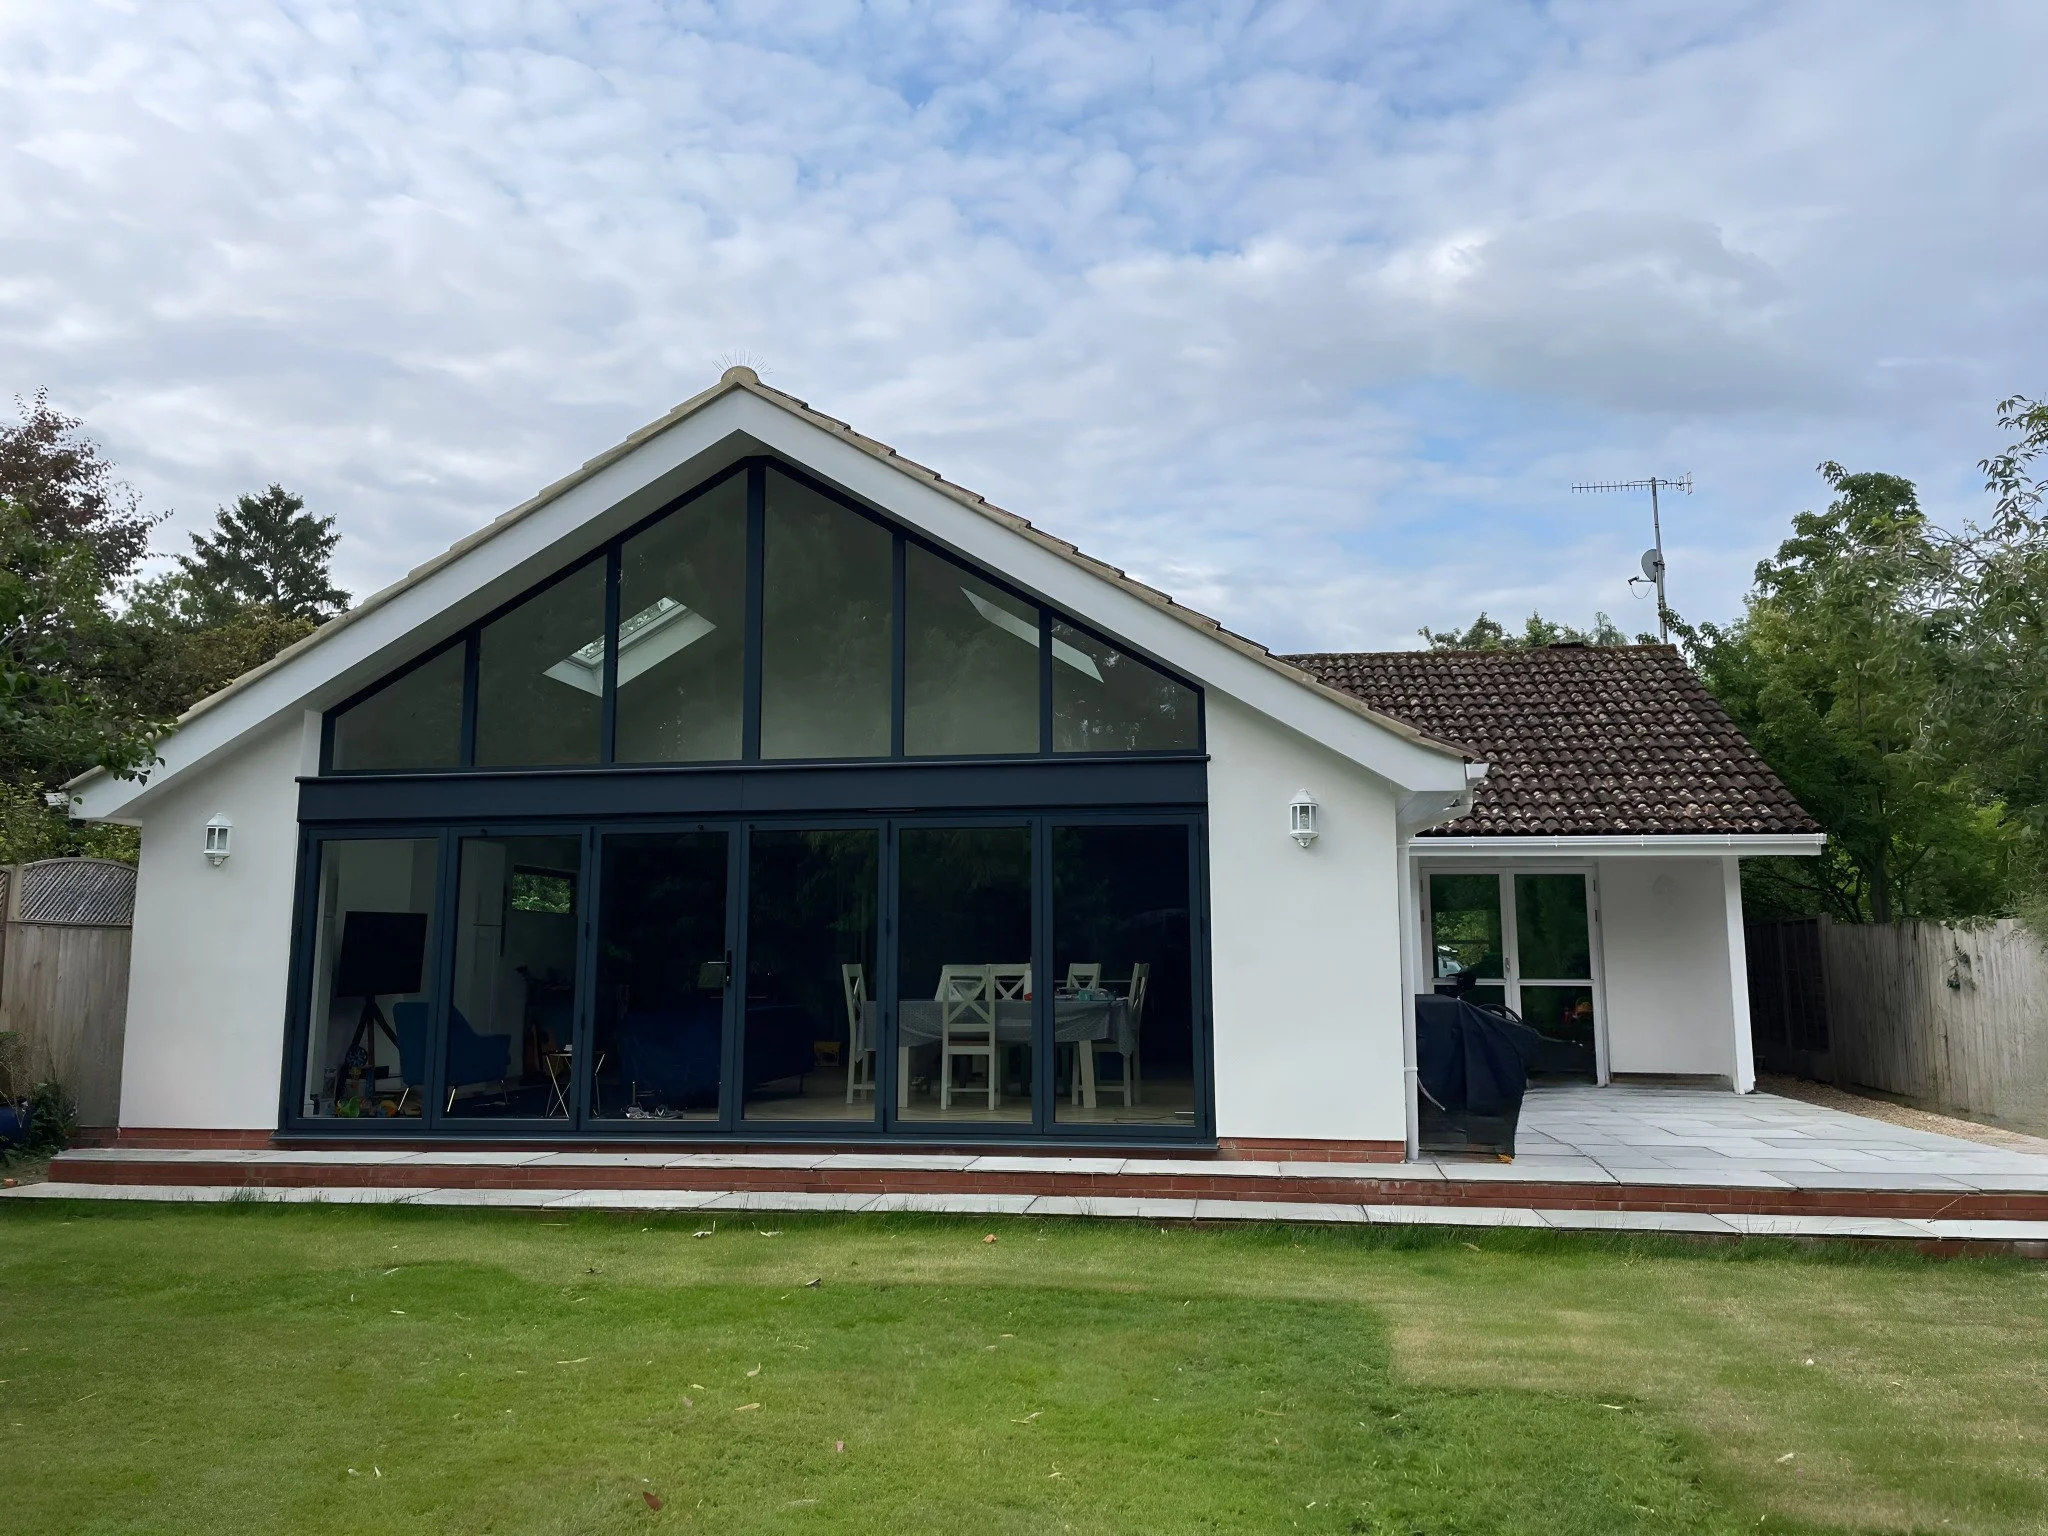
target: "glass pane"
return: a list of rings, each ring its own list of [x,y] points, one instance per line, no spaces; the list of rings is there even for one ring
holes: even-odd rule
[[[885,528],[773,471],[767,477],[760,754],[767,760],[887,756],[891,750],[892,644],[892,536]]]
[[[746,475],[741,472],[622,545],[615,760],[623,762],[688,762],[737,760],[741,754],[746,575]]]
[[[616,835],[604,838],[593,1054],[594,1083],[589,1113],[597,1118],[706,1120],[717,1118],[723,1077],[724,1025],[729,984],[727,923],[728,835],[717,830],[675,833]]]
[[[1468,875],[1431,875],[1430,880],[1432,971],[1438,990],[1450,990],[1445,983],[1457,977],[1503,978],[1503,933],[1498,876],[1491,874]]]
[[[1039,614],[1036,607],[1008,595],[951,563],[912,544],[906,551],[907,602],[905,748],[908,755],[1035,754],[1040,746]]]
[[[1532,1070],[1549,1074],[1591,1077],[1595,1073],[1594,1014],[1591,987],[1537,986],[1524,985],[1520,989],[1522,1018],[1545,1037],[1545,1048]]]
[[[439,843],[424,839],[332,839],[321,843],[305,1095],[305,1113],[320,1117],[420,1116],[428,1078],[430,1002],[434,987],[432,946]]]
[[[398,771],[459,765],[465,647],[458,643],[400,676],[334,718],[332,741],[332,767],[339,771]]]
[[[455,968],[445,1047],[444,1111],[453,1117],[567,1119],[573,1091],[573,1046],[579,916],[582,900],[581,837],[464,838],[460,849]]]
[[[747,982],[744,1024],[744,1115],[750,1120],[873,1120],[875,1112],[876,1019],[874,1014],[879,833],[872,830],[756,831],[749,844]]]
[[[1055,1118],[1062,1122],[1192,1124],[1195,1115],[1193,946],[1190,901],[1190,829],[1183,825],[1060,827],[1053,831],[1053,1016],[1057,1052]]]
[[[478,766],[527,766],[594,763],[598,758],[604,652],[603,633],[605,562],[597,559],[549,587],[480,631],[475,760]]]
[[[1077,628],[1056,621],[1052,626],[1054,747],[1061,752],[1154,751],[1193,749],[1199,745],[1197,694],[1148,665]]]
[[[898,1110],[906,1121],[1030,1121],[1032,1111],[1032,894],[1030,832],[1022,827],[955,829],[908,827],[899,834]]]
[[[1519,976],[1547,980],[1580,980],[1592,977],[1585,877],[1575,874],[1519,874],[1514,877]]]

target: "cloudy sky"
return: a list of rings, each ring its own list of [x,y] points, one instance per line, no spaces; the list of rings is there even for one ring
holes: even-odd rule
[[[178,544],[222,499],[277,479],[340,519],[342,584],[367,592],[708,383],[733,361],[1279,648],[1394,646],[1478,612],[1650,622],[1625,585],[1649,531],[1638,497],[1572,495],[1573,480],[1692,471],[1700,489],[1668,510],[1673,602],[1688,617],[1727,618],[1791,513],[1820,501],[1819,459],[1912,475],[1939,516],[1971,514],[2001,395],[2048,392],[2047,5],[2016,3],[1246,3],[1107,5],[441,0],[387,4],[0,0],[0,394],[37,390],[86,420]]]

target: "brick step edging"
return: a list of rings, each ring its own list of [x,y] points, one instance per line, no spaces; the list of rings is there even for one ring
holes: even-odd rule
[[[925,1194],[1159,1198],[1345,1205],[1518,1206],[1533,1208],[1921,1218],[2048,1220],[2048,1191],[1776,1190],[1707,1185],[1646,1185],[1405,1178],[1390,1173],[1298,1178],[1203,1173],[1139,1174],[1007,1170],[754,1168],[728,1165],[702,1167],[543,1167],[520,1165],[255,1163],[184,1158],[162,1162],[108,1162],[59,1156],[51,1165],[52,1180],[97,1185],[206,1185],[273,1188],[393,1188],[671,1190],[876,1195],[902,1193]]]

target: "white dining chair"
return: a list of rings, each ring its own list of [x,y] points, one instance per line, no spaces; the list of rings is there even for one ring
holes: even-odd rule
[[[1081,1042],[1081,1048],[1091,1052],[1090,1067],[1095,1065],[1094,1052],[1106,1051],[1121,1056],[1121,1083],[1124,1106],[1129,1107],[1139,1103],[1139,1048],[1141,1024],[1149,985],[1149,962],[1133,963],[1130,979],[1124,985],[1129,1022],[1130,1052],[1120,1051],[1114,1038]],[[1100,1087],[1099,1071],[1088,1074],[1094,1086]]]
[[[1100,963],[1070,962],[1066,984],[1069,990],[1097,989],[1100,985],[1102,967]]]
[[[999,1001],[1016,1001],[1029,999],[1031,992],[1031,968],[1028,963],[996,964],[989,968],[993,997]]]
[[[1071,1100],[1077,1106],[1087,1102],[1088,1107],[1093,1107],[1092,1077],[1093,1061],[1084,1044],[1076,1042],[1072,1048],[1069,1059],[1068,1084]],[[1065,985],[1069,992],[1100,988],[1101,963],[1070,962]]]
[[[950,1109],[955,1060],[982,1060],[986,1074],[988,1107],[992,1112],[1000,1104],[1000,1076],[997,1057],[994,968],[989,966],[943,965],[936,997],[940,1010],[940,1108]]]
[[[864,965],[857,963],[842,964],[842,987],[848,1019],[849,1037],[847,1068],[846,1102],[852,1105],[857,1094],[875,1092],[876,1052],[866,1028],[866,995]]]

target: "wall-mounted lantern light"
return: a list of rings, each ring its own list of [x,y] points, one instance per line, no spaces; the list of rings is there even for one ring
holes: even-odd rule
[[[204,853],[210,864],[218,868],[229,858],[232,823],[225,815],[216,815],[209,820],[204,829]]]
[[[1319,837],[1318,822],[1318,804],[1305,788],[1298,793],[1290,803],[1289,828],[1290,834],[1300,847],[1306,849]]]

